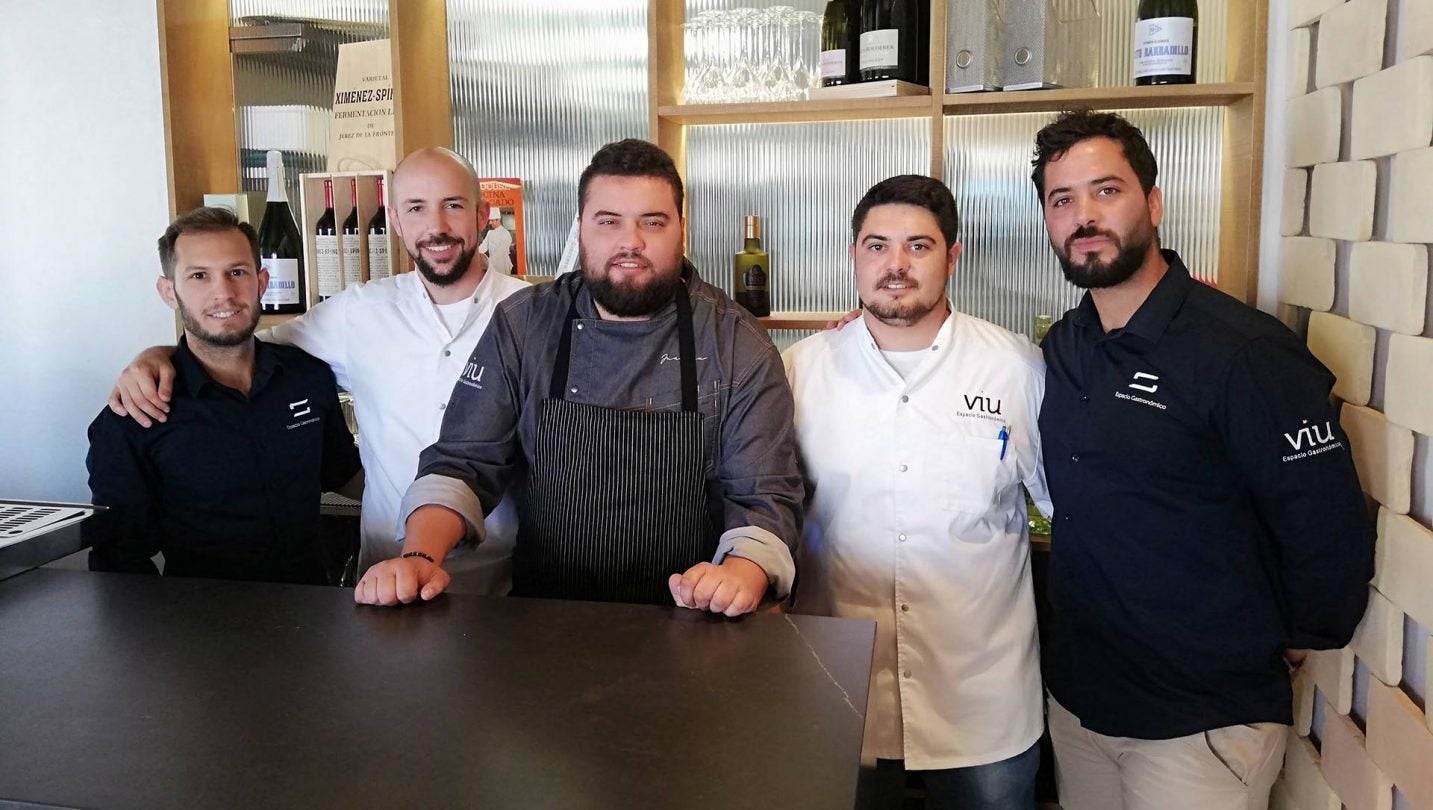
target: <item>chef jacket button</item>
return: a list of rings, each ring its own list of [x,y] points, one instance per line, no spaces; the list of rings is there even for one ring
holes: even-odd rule
[[[907,535],[903,533],[902,533],[898,535],[898,540],[901,542],[905,542],[907,539]]]
[[[1086,395],[1081,395],[1080,400],[1082,402],[1088,402],[1090,398]]]
[[[451,356],[451,350],[445,349],[443,353],[445,357]]]
[[[909,401],[909,396],[907,395],[902,395],[900,399],[900,402],[905,403]]]
[[[584,325],[580,323],[576,325],[576,329],[581,331],[584,327]]]
[[[574,394],[578,393],[578,389],[577,387],[573,387],[571,388],[570,389],[570,393]]]
[[[938,351],[940,347],[939,348],[939,344],[933,344],[931,348],[932,351]]]
[[[441,410],[445,410],[446,408],[446,403],[440,403],[439,408]]]
[[[908,465],[902,463],[899,467],[899,471],[904,472],[908,470]]]
[[[907,679],[911,677],[911,671],[909,670],[905,670],[902,674],[904,678],[908,678]]]
[[[909,605],[907,604],[902,604],[901,607],[902,612],[909,612]]]
[[[1079,462],[1079,454],[1075,454],[1071,456],[1071,461],[1077,463]]]

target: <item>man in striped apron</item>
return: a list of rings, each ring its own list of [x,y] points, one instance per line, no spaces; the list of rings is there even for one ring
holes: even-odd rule
[[[372,567],[355,591],[359,603],[392,604],[436,597],[449,582],[441,563],[483,541],[483,520],[510,487],[519,507],[520,527],[513,557],[513,595],[677,605],[735,616],[753,610],[767,593],[783,598],[791,588],[804,491],[794,448],[791,396],[779,355],[757,320],[719,290],[703,282],[683,256],[683,185],[669,156],[649,143],[628,139],[602,148],[579,183],[581,271],[519,293],[501,303],[447,404],[439,440],[422,454],[419,473],[399,510],[405,521],[403,556]]]

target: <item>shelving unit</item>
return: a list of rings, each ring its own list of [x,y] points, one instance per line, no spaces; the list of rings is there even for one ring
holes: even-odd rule
[[[169,169],[171,217],[200,205],[204,193],[233,191],[241,188],[233,62],[230,47],[230,0],[159,0],[161,74],[164,87],[167,155]],[[452,115],[447,60],[447,21],[445,0],[405,0],[390,3],[389,33],[393,54],[397,151],[401,155],[423,146],[452,146]],[[395,274],[413,269],[395,234],[389,253]],[[268,315],[261,317],[260,328],[266,328],[295,316]],[[298,211],[298,201],[289,201]]]
[[[682,103],[684,3],[677,0],[648,0],[650,139],[671,153],[685,177],[688,127],[753,123],[790,123],[927,118],[930,132],[930,177],[943,178],[945,147],[944,121],[951,116],[1055,112],[1077,107],[1126,110],[1183,107],[1221,107],[1225,109],[1220,190],[1219,288],[1250,303],[1256,295],[1260,190],[1262,169],[1267,0],[1230,0],[1223,83],[1151,87],[1126,86],[960,94],[805,101],[800,102],[686,105]],[[946,73],[945,35],[948,0],[931,0],[930,76],[939,81]],[[769,328],[821,328],[832,313],[779,313],[764,321]]]

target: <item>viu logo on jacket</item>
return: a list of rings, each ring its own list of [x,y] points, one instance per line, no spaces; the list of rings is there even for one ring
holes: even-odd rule
[[[469,361],[466,365],[459,379],[459,383],[481,390],[483,387],[481,383],[485,370],[485,366],[479,366]]]
[[[1295,451],[1304,450],[1306,442],[1309,448],[1327,444],[1334,440],[1334,435],[1331,426],[1331,422],[1326,422],[1322,428],[1316,425],[1302,427],[1294,434],[1287,433],[1283,435]]]
[[[1002,401],[999,399],[993,399],[987,396],[977,395],[973,396],[968,394],[963,396],[967,410],[972,411],[980,410],[978,411],[991,415],[1001,415]]]

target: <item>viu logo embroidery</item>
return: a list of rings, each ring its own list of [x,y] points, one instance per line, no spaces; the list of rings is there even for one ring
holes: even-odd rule
[[[472,363],[468,363],[465,368],[462,377],[466,380],[473,382],[481,382],[485,370],[485,366],[477,366]]]
[[[1315,425],[1302,427],[1295,434],[1283,433],[1284,436],[1294,450],[1298,451],[1304,448],[1306,442],[1310,448],[1331,443],[1334,439],[1330,421],[1326,422],[1322,429]]]
[[[977,410],[990,415],[1001,415],[1002,401],[998,399],[993,400],[989,397],[980,395],[973,396],[968,394],[963,396],[967,410],[973,411]]]
[[[290,403],[291,415],[294,418],[305,416],[311,412],[311,408],[309,405],[309,399],[304,399]]]
[[[1128,386],[1129,388],[1142,391],[1149,393],[1154,393],[1158,390],[1158,386],[1157,382],[1160,378],[1158,376],[1142,372],[1134,373],[1133,380]],[[1145,380],[1156,381],[1156,384],[1150,385],[1139,384],[1141,380]]]

